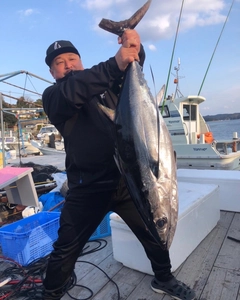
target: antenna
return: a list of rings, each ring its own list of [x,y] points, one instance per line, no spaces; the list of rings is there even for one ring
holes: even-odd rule
[[[180,58],[178,58],[178,66],[176,67],[174,67],[175,72],[176,70],[176,75],[173,76],[175,76],[174,83],[175,85],[176,83],[176,87],[175,91],[173,100],[174,99],[175,99],[177,95],[178,99],[179,97],[183,97],[183,95],[180,91],[179,86],[179,79],[181,78],[185,78],[183,77],[179,77],[178,73],[180,69]]]

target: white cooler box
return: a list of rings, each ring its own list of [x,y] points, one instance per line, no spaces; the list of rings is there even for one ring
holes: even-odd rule
[[[236,212],[240,212],[240,171],[234,170],[208,170],[186,169],[177,169],[177,176],[179,181],[198,183],[200,182],[204,184],[215,184],[219,186],[219,190],[220,210],[232,211]]]
[[[198,245],[209,233],[216,225],[220,218],[219,198],[218,193],[219,189],[217,185],[205,185],[193,183],[178,182],[179,202],[179,217],[176,231],[170,250],[170,254],[172,267],[172,271],[175,271],[186,259]],[[126,224],[115,212],[110,215],[110,223],[112,236],[113,254],[114,258],[127,267],[149,274],[153,274],[150,263],[141,244]]]

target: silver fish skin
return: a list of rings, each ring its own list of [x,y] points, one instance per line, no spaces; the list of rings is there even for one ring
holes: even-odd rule
[[[178,199],[176,169],[176,164],[171,139],[167,128],[159,110],[155,100],[152,95],[142,72],[141,68],[137,62],[133,62],[129,66],[126,72],[118,104],[115,112],[110,110],[105,107],[101,107],[104,112],[112,119],[115,124],[116,134],[116,152],[115,159],[120,171],[125,179],[130,194],[147,228],[159,245],[165,250],[170,248],[176,228],[178,215]],[[124,21],[116,22],[110,20],[104,19],[98,24],[101,28],[115,34],[121,36],[125,29],[134,29],[146,13],[152,1],[148,0],[132,17]]]
[[[176,164],[170,135],[155,100],[152,95],[142,72],[141,68],[136,61],[130,64],[125,77],[116,111],[114,120],[116,129],[116,160],[119,168],[126,181],[127,186],[131,196],[146,226],[153,236],[163,249],[169,249],[176,229],[178,214],[178,198],[176,168]]]

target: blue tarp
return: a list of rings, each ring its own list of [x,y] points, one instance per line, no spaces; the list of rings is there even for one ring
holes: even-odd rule
[[[39,197],[39,201],[41,201],[43,206],[43,210],[41,211],[47,211],[51,209],[65,199],[61,194],[60,192],[50,192],[45,194],[44,194]],[[62,203],[54,209],[50,211],[55,211],[60,212],[63,206],[63,203]]]

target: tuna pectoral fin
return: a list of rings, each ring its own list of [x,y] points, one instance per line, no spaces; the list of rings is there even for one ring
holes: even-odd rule
[[[119,36],[121,36],[123,33],[125,29],[134,29],[143,17],[147,11],[151,3],[151,0],[149,0],[133,15],[132,16],[132,17],[128,19],[123,21],[115,22],[111,20],[107,19],[102,19],[100,23],[99,22],[99,27],[105,30],[118,35]]]
[[[99,108],[103,111],[106,116],[112,121],[114,121],[115,117],[115,110],[109,108],[99,103],[98,104]]]

